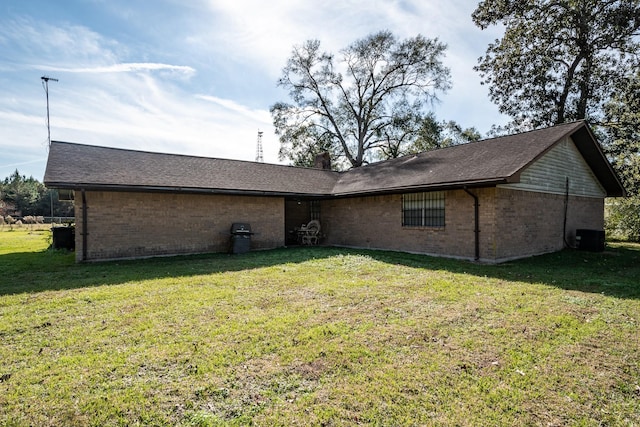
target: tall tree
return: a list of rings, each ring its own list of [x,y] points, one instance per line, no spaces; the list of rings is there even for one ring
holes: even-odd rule
[[[488,47],[486,54],[475,67],[489,87],[490,97],[498,106],[501,112],[511,116],[516,127],[533,128],[584,118],[597,122],[601,121],[603,104],[609,99],[615,86],[635,66],[640,47],[638,41],[640,22],[640,0],[485,0],[480,3],[472,15],[474,23],[481,28],[502,24],[505,28],[504,36]]]
[[[605,106],[605,137],[608,142],[606,147],[615,167],[619,172],[629,197],[612,201],[608,205],[607,228],[616,237],[620,237],[635,241],[640,241],[640,70],[635,75],[622,81],[615,94]]]
[[[481,134],[476,128],[472,127],[464,129],[461,125],[452,120],[437,121],[434,114],[432,113],[424,118],[420,126],[418,139],[414,145],[412,152],[419,152],[461,144],[478,140],[482,138]]]
[[[490,45],[476,68],[489,86],[490,96],[502,112],[512,116],[511,129],[518,130],[556,124],[578,119],[587,119],[593,125],[608,156],[619,173],[631,198],[615,202],[611,206],[608,225],[621,230],[621,234],[640,240],[640,183],[639,110],[640,76],[638,72],[640,61],[640,0],[485,0],[480,3],[472,16],[476,25],[483,29],[491,25],[503,24],[505,28],[504,36]]]
[[[619,172],[627,190],[630,195],[640,196],[640,69],[636,74],[620,81],[613,95],[604,106],[604,120],[601,127],[605,133],[603,137],[607,142],[606,149],[614,165]]]
[[[40,182],[31,176],[20,175],[19,171],[15,170],[12,174],[0,182],[0,200],[23,216],[31,215],[36,216],[47,216],[51,215],[51,202],[54,200],[54,216],[73,216],[73,203],[55,203],[58,198],[58,192],[55,190],[49,190]],[[0,209],[0,216],[2,213]]]
[[[6,178],[2,184],[2,200],[14,206],[17,211],[22,212],[23,215],[31,215],[35,213],[39,198],[41,193],[45,192],[44,185],[32,177],[27,177],[19,174],[18,170],[15,170],[13,174]]]
[[[427,107],[436,99],[438,93],[450,88],[450,71],[441,63],[447,46],[436,39],[429,39],[420,35],[400,41],[389,31],[381,31],[356,41],[341,51],[336,62],[334,54],[321,51],[319,40],[310,40],[294,48],[277,84],[288,90],[293,103],[278,102],[271,107],[273,122],[281,143],[280,157],[293,159],[320,147],[339,155],[351,168],[360,166],[367,162],[367,155],[392,157],[399,151],[398,147],[413,143],[417,137],[415,123],[423,117]]]

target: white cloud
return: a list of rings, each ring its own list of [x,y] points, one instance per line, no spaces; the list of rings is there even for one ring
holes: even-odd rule
[[[119,51],[126,51],[116,41],[107,39],[86,27],[79,25],[67,25],[57,26],[41,21],[36,21],[31,18],[20,17],[12,20],[5,20],[0,28],[0,37],[6,48],[7,59],[16,62],[18,66],[46,62],[53,64],[64,64],[71,60],[76,64],[92,65],[97,61],[103,63],[114,63]]]
[[[72,68],[43,66],[37,68],[47,71],[53,71],[75,73],[114,73],[164,70],[181,72],[189,76],[195,74],[196,70],[194,68],[187,66],[173,65],[158,63],[119,63],[105,66],[88,67]]]
[[[255,133],[259,127],[263,129],[271,125],[268,111],[253,110],[232,101],[201,95],[191,95],[169,82],[161,82],[151,75],[117,75],[114,82],[105,88],[97,85],[78,94],[67,93],[68,99],[57,108],[59,117],[55,131],[56,138],[73,140],[127,148],[221,157],[252,159],[255,151]],[[107,89],[117,84],[120,89],[115,93]]]
[[[291,0],[273,0],[267,8],[260,0],[247,0],[240,2],[230,2],[223,0],[209,0],[208,4],[216,24],[207,38],[199,38],[200,42],[213,46],[225,56],[246,65],[262,67],[275,83],[294,45],[300,44],[308,39],[319,39],[324,49],[335,53],[354,41],[376,31],[387,29],[402,39],[420,34],[430,38],[437,38],[448,45],[444,63],[451,68],[453,89],[439,97],[443,102],[434,107],[437,116],[442,119],[459,121],[462,126],[475,126],[485,133],[491,124],[501,120],[498,109],[487,100],[487,88],[480,84],[480,77],[473,69],[478,57],[482,55],[487,43],[498,37],[500,29],[481,31],[471,23],[471,14],[478,3],[468,0],[452,0],[446,3],[430,1],[351,0],[320,2],[302,2]]]
[[[414,36],[419,33],[431,38],[438,37],[446,42],[459,34],[459,21],[470,20],[471,7],[462,8],[468,1],[452,1],[444,5],[438,2],[371,0],[352,0],[321,2],[303,2],[288,0],[273,0],[266,6],[261,0],[247,0],[240,2],[231,2],[223,0],[210,0],[208,4],[216,24],[208,35],[211,45],[224,50],[235,57],[243,57],[278,71],[284,64],[284,60],[289,54],[293,45],[299,44],[308,39],[319,39],[327,50],[336,52],[353,41],[373,32],[387,29],[402,37]]]
[[[237,113],[242,116],[250,118],[258,122],[262,122],[266,124],[271,124],[271,117],[269,112],[265,110],[259,110],[251,109],[232,100],[224,99],[208,95],[196,95],[197,98],[213,103],[231,112]]]
[[[64,29],[45,25],[37,29],[35,23],[23,21],[24,29],[14,28],[14,36],[32,47],[30,53],[17,68],[38,71],[32,76],[21,76],[0,101],[0,131],[2,150],[13,149],[13,155],[0,165],[0,172],[20,166],[39,164],[42,177],[46,155],[46,135],[44,94],[37,79],[42,72],[54,73],[59,82],[50,83],[51,127],[52,139],[126,148],[187,154],[253,160],[258,129],[272,131],[269,112],[244,106],[238,102],[206,94],[194,93],[181,77],[190,77],[196,74],[196,69],[188,65],[174,65],[157,62],[131,62],[119,61],[119,53],[111,49],[118,44],[77,25]],[[265,161],[277,162],[277,149],[265,135]],[[51,59],[45,51],[48,47],[62,45],[66,46],[65,55]],[[51,41],[43,48],[37,41],[42,38]],[[33,65],[36,57],[42,65]],[[22,100],[28,91],[28,103]]]

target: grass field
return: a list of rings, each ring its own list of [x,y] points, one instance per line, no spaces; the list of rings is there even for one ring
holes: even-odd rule
[[[604,253],[564,252],[494,266],[397,253],[324,248],[291,248],[234,256],[223,254],[75,265],[73,254],[48,250],[49,231],[0,231],[0,426],[244,425],[333,425],[584,426],[640,426],[640,245],[611,244]]]

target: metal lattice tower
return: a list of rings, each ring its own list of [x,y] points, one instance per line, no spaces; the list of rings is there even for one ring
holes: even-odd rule
[[[263,132],[259,130],[258,131],[257,141],[256,154],[256,159],[255,157],[256,162],[264,162],[263,155],[262,138]]]

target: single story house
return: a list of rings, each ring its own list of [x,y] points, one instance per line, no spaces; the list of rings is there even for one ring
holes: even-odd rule
[[[252,236],[251,249],[265,249],[286,246],[294,228],[314,218],[322,223],[323,244],[329,245],[402,251],[491,262],[498,262],[555,251],[575,244],[576,229],[603,230],[605,197],[623,196],[626,192],[586,122],[582,121],[459,145],[375,163],[340,173],[332,170],[119,149],[52,141],[44,180],[47,187],[71,191],[75,198],[76,261],[86,261],[209,252],[229,251],[231,223],[248,222],[256,234]]]

